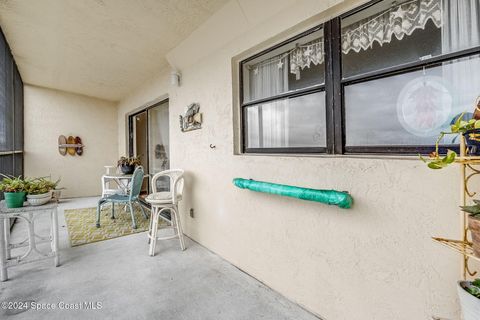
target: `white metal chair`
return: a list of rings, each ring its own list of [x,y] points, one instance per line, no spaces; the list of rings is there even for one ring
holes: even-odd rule
[[[184,184],[183,170],[179,169],[172,169],[157,173],[152,178],[151,182],[152,190],[152,194],[148,195],[145,200],[151,204],[152,210],[151,209],[150,223],[148,237],[149,235],[149,255],[154,256],[155,254],[155,249],[157,240],[164,240],[176,238],[179,238],[181,249],[185,251],[185,245],[181,223],[178,211],[178,202],[182,199]],[[162,219],[170,223],[170,226],[162,227],[162,229],[169,228],[173,229],[174,236],[157,237],[159,219]],[[157,180],[162,177],[167,177],[170,183],[170,187],[169,191],[157,191]],[[170,212],[170,220],[168,220],[167,212]]]

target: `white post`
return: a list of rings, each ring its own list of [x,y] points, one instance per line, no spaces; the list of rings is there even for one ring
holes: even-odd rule
[[[0,279],[2,282],[7,280],[8,279],[7,268],[7,256],[5,238],[5,233],[4,235],[5,229],[6,219],[1,217],[0,218],[0,270]]]
[[[55,207],[52,211],[52,216],[51,214],[52,222],[52,250],[54,254],[54,262],[56,268],[59,264],[58,242],[58,219],[57,208]]]

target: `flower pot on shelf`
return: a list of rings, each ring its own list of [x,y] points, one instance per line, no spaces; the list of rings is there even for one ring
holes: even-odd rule
[[[462,135],[465,137],[465,141],[468,152],[468,154],[472,156],[476,156],[480,155],[480,129],[471,129],[473,130],[468,130]]]
[[[135,165],[125,165],[123,164],[120,166],[121,168],[122,173],[127,174],[131,174],[133,173],[135,169]]]
[[[468,216],[468,225],[472,238],[472,245],[474,253],[477,257],[480,257],[480,216],[479,218],[470,216]]]
[[[23,207],[23,204],[25,200],[26,192],[4,192],[5,201],[7,208],[18,208]]]
[[[457,288],[458,293],[461,307],[464,320],[478,320],[480,313],[480,299],[474,296],[464,289],[472,285],[470,281],[458,281]]]
[[[27,199],[28,203],[32,206],[39,206],[47,203],[51,200],[52,196],[51,192],[49,192],[45,193],[36,195],[27,195]]]

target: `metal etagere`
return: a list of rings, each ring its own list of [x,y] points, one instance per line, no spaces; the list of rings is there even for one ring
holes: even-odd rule
[[[470,259],[480,261],[480,257],[475,256],[472,247],[472,243],[469,239],[468,220],[468,214],[462,211],[461,215],[462,231],[461,240],[448,239],[436,237],[432,237],[433,240],[463,255],[462,270],[464,281],[469,276],[474,277],[478,272],[470,270],[469,263]],[[460,142],[460,157],[457,157],[455,161],[460,166],[461,178],[461,194],[460,205],[464,206],[468,204],[470,199],[471,199],[477,194],[468,188],[472,177],[480,174],[480,167],[475,167],[480,165],[480,156],[468,156],[466,151],[465,140],[462,135]]]

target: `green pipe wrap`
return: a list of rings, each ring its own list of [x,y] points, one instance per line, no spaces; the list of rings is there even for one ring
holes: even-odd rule
[[[232,183],[238,187],[244,189],[248,189],[254,191],[286,196],[300,199],[324,203],[331,205],[335,205],[347,209],[352,207],[353,199],[348,192],[342,192],[334,190],[323,190],[306,188],[258,181],[239,178],[235,178]]]

